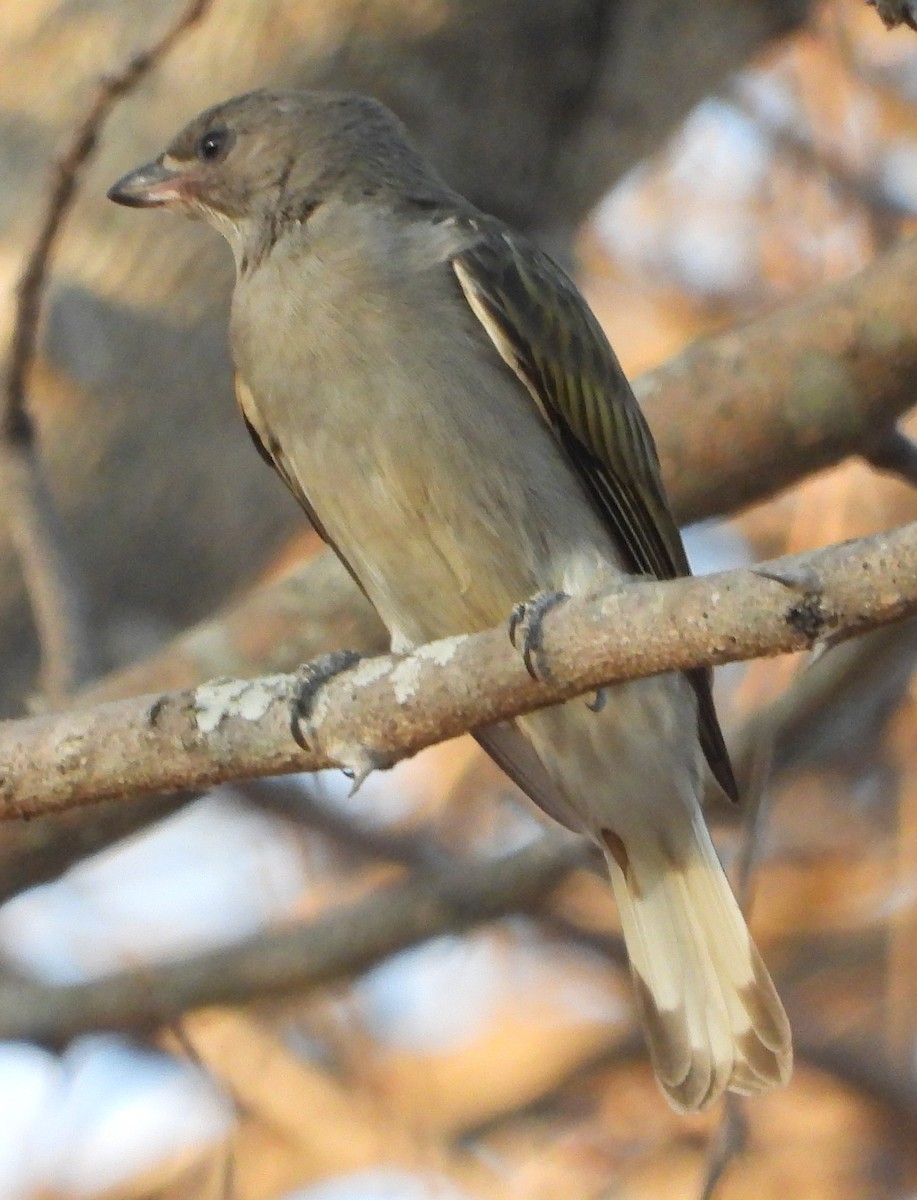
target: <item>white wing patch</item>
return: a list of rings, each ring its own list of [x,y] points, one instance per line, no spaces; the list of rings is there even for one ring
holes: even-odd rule
[[[540,415],[553,434],[554,430],[552,421],[537,390],[521,370],[510,342],[489,312],[472,275],[464,264],[457,258],[453,258],[451,264],[467,302],[490,338],[501,357],[523,384],[533,400]]]

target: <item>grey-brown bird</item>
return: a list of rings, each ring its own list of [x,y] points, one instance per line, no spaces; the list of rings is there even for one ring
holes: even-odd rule
[[[531,596],[596,593],[639,575],[671,580],[690,569],[664,494],[653,439],[604,333],[570,278],[538,248],[449,189],[414,147],[393,115],[373,100],[353,95],[260,91],[228,100],[193,119],[159,158],[123,177],[108,193],[119,204],[167,207],[207,221],[229,241],[238,270],[230,323],[238,402],[257,444],[377,609],[398,652],[441,637],[491,628]],[[790,1032],[785,1014],[721,868],[701,814],[703,758],[730,795],[735,786],[704,671],[611,686],[599,712],[579,700],[528,715],[478,735],[488,752],[552,818],[595,841],[605,855],[620,911],[639,1008],[658,1080],[676,1109],[701,1110],[727,1089],[750,1095],[787,1081],[791,1068]]]

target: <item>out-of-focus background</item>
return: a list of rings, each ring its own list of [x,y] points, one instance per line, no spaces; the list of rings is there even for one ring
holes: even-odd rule
[[[455,185],[569,261],[632,377],[666,361],[699,336],[739,324],[858,269],[910,233],[917,213],[917,33],[886,30],[862,0],[805,3],[720,0],[215,0],[207,16],[114,115],[55,260],[30,398],[49,482],[90,595],[90,620],[101,670],[123,667],[320,550],[293,503],[256,457],[234,410],[224,336],[232,264],[213,234],[158,214],[123,213],[103,200],[112,179],[158,151],[183,120],[210,102],[259,84],[363,87],[395,106]],[[0,1044],[0,1200],[61,1197],[346,1200],[698,1196],[722,1136],[722,1112],[677,1118],[660,1098],[639,1043],[610,893],[596,875],[575,872],[544,909],[425,944],[380,962],[353,982],[282,1000],[195,1012],[166,1029]],[[917,639],[908,626],[827,656],[804,676],[788,658],[719,672],[722,719],[745,765],[767,719],[778,730],[755,847],[752,926],[795,1024],[799,1062],[790,1088],[744,1106],[732,1129],[737,1152],[716,1187],[719,1197],[909,1197],[917,1190]],[[467,738],[372,778],[354,798],[340,776],[248,785],[149,809],[150,829],[119,828],[110,811],[80,813],[64,845],[47,829],[0,828],[1,971],[61,985],[192,954],[309,918],[437,856],[499,856],[540,835],[544,822]],[[96,77],[167,25],[180,6],[146,0],[16,0],[0,10],[0,344],[11,332],[13,288],[36,228],[52,155],[87,104]],[[688,531],[694,568],[708,571],[872,532],[917,517],[917,495],[905,485],[853,462],[823,473],[729,521]],[[36,646],[18,570],[0,519],[0,703],[6,716],[22,712],[34,687]],[[212,674],[272,663],[271,628],[251,627],[234,650],[211,634]],[[717,841],[734,870],[748,831],[717,809]]]

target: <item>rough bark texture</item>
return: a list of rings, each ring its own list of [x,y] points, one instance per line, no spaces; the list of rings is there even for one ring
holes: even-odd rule
[[[308,751],[299,751],[290,734],[291,703],[304,679],[282,674],[248,681],[218,680],[184,691],[143,696],[79,711],[0,725],[0,819],[35,816],[118,796],[127,797],[174,789],[203,787],[243,777],[345,766],[358,780],[429,745],[619,680],[809,648],[917,613],[917,523],[887,533],[768,563],[759,568],[662,583],[640,583],[598,599],[572,599],[545,619],[543,646],[553,677],[549,684],[532,681],[503,629],[435,642],[403,657],[372,658],[324,682],[310,670],[307,679],[313,695],[307,725]]]

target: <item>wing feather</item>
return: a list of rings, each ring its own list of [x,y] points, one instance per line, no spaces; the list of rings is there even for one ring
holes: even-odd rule
[[[452,266],[466,300],[500,354],[523,383],[541,415],[557,439],[618,546],[628,570],[664,580],[691,574],[682,540],[665,496],[655,445],[637,401],[603,330],[570,279],[545,255],[494,220],[468,218],[469,244],[453,257]],[[698,669],[686,673],[697,695],[700,742],[715,777],[729,797],[737,799],[737,787],[712,700],[710,671]]]

